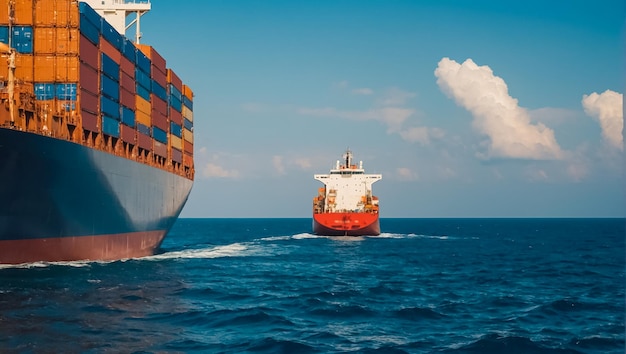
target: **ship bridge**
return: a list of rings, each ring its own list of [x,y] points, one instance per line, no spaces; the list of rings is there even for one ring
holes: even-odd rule
[[[151,5],[150,0],[81,0],[89,5],[121,34],[126,36],[126,32],[131,26],[135,25],[135,43],[139,43],[141,37],[140,24],[140,18],[151,9]],[[134,14],[136,16],[127,24],[127,17]]]

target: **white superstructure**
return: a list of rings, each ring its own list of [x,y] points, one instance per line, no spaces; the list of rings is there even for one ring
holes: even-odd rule
[[[135,38],[135,43],[139,43],[141,37],[140,24],[140,17],[146,13],[151,9],[151,5],[150,0],[80,0],[87,3],[122,35],[126,35],[126,30],[134,24],[136,29]],[[126,17],[134,13],[136,17],[127,24]]]
[[[315,174],[314,178],[324,184],[326,188],[320,189],[320,193],[325,193],[319,198],[323,205],[321,212],[364,212],[373,206],[377,206],[378,202],[377,198],[372,196],[372,184],[382,178],[382,174],[365,174],[361,160],[358,166],[352,164],[352,153],[349,149],[344,156],[344,165],[337,161],[334,169],[330,169],[330,174]]]

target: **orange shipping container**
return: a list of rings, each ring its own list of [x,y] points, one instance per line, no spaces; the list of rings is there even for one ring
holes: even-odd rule
[[[185,95],[188,99],[193,100],[193,93],[191,89],[188,86],[183,84],[183,95]]]
[[[184,151],[189,154],[192,155],[193,155],[193,144],[191,143],[186,142],[184,145]]]
[[[56,54],[77,55],[79,52],[79,33],[78,29],[74,28],[56,28]]]
[[[51,54],[56,53],[56,34],[57,30],[56,28],[42,27],[34,27],[34,33],[33,37],[34,43],[33,50],[35,54]]]
[[[79,63],[78,56],[56,56],[55,79],[58,82],[78,82],[78,73]]]
[[[185,153],[183,155],[183,165],[186,167],[193,167],[193,156]]]
[[[34,60],[32,55],[17,55],[16,58],[16,79],[21,80],[28,82],[33,82],[34,78],[34,68],[33,66]]]
[[[170,83],[176,88],[180,91],[182,91],[182,82],[181,80],[175,73],[172,69],[167,69],[167,82]]]
[[[56,56],[47,54],[49,55],[34,55],[34,82],[55,82],[55,72]]]
[[[14,0],[14,19],[15,17],[14,24],[17,25],[33,25],[33,0]],[[5,4],[0,6],[7,7]]]
[[[150,115],[152,110],[150,102],[137,95],[136,98],[136,109],[138,112],[142,112],[147,114]]]
[[[135,113],[135,118],[137,123],[140,123],[144,125],[149,127],[152,125],[151,122],[151,115],[147,113],[140,111],[137,110]]]
[[[77,28],[79,16],[78,7],[78,1],[43,0],[37,0],[34,5],[35,11],[35,15],[34,22],[35,26],[52,27],[68,27]]]
[[[168,138],[170,140],[171,144],[172,147],[178,149],[178,150],[182,150],[182,139],[174,135],[172,135],[170,134]]]

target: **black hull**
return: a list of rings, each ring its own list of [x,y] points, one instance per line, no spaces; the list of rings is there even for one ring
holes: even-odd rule
[[[157,248],[180,214],[194,182],[186,178],[163,170],[71,142],[20,131],[0,128],[0,263],[20,263],[25,262],[88,259],[115,259],[149,255]],[[57,249],[40,250],[47,245]]]

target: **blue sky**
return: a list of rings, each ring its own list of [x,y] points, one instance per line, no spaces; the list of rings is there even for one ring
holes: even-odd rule
[[[382,173],[383,179],[374,185],[374,194],[380,198],[382,217],[622,217],[626,216],[623,165],[624,18],[626,13],[623,1],[367,1],[354,0],[286,1],[184,1],[152,0],[152,11],[142,18],[143,43],[153,45],[195,94],[194,104],[196,181],[182,217],[309,217],[319,183],[312,178],[314,173],[326,173],[348,146],[369,173]]]

